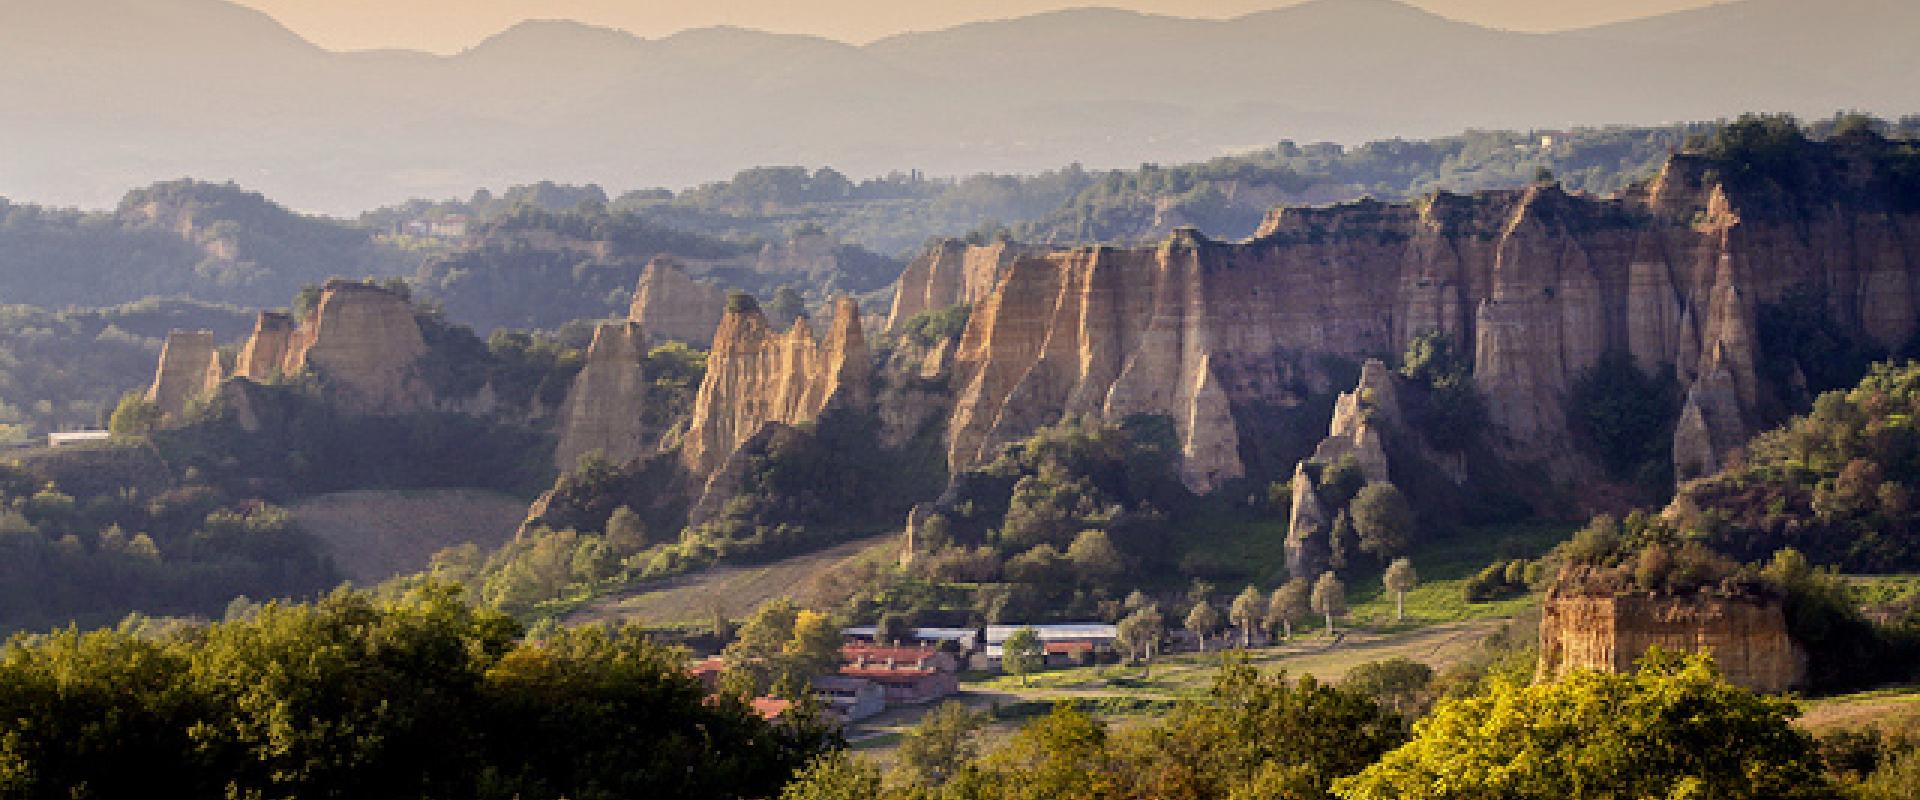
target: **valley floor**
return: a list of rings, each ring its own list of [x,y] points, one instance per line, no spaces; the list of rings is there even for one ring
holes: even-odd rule
[[[449,489],[441,490],[365,490],[333,493],[304,499],[289,508],[299,526],[324,541],[344,577],[362,585],[371,585],[398,575],[419,572],[427,568],[432,555],[442,549],[474,542],[483,552],[492,551],[511,539],[526,514],[527,500],[509,495],[477,489]]]

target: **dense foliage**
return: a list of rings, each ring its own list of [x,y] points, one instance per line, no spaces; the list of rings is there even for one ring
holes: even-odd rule
[[[634,631],[582,627],[527,641],[506,617],[465,607],[445,587],[426,587],[387,605],[341,591],[310,605],[272,605],[212,626],[160,628],[132,620],[118,628],[82,633],[71,630],[11,641],[0,653],[0,795],[19,798],[136,797],[155,792],[191,797],[594,798],[653,796],[744,798],[768,796],[812,755],[831,743],[828,733],[804,720],[769,725],[736,696],[706,697],[701,685],[683,672],[681,653],[653,644]]]
[[[1508,685],[1479,696],[1441,702],[1432,715],[1416,723],[1412,741],[1336,787],[1334,794],[1345,800],[1462,800],[1491,797],[1550,800],[1609,800],[1613,798],[1696,797],[1761,800],[1835,797],[1810,736],[1789,726],[1796,711],[1791,701],[1756,695],[1722,681],[1706,657],[1652,656],[1632,675],[1579,672],[1563,680],[1534,686]]]
[[[235,308],[179,299],[151,298],[117,307],[50,311],[27,306],[0,306],[0,444],[23,441],[52,431],[98,426],[122,395],[151,381],[160,345],[169,328],[211,329],[224,338],[239,336],[251,323],[252,315]]]
[[[1753,439],[1741,464],[1682,488],[1675,506],[1682,524],[1708,534],[1715,545],[1743,559],[1760,558],[1786,546],[1800,550],[1815,562],[1860,571],[1899,571],[1920,566],[1920,513],[1912,495],[1916,480],[1920,480],[1920,432],[1914,417],[1920,410],[1920,364],[1879,365],[1854,389],[1821,394],[1810,413]]]
[[[1610,351],[1574,380],[1567,403],[1570,428],[1579,444],[1596,458],[1614,480],[1634,480],[1646,486],[1665,486],[1671,483],[1673,431],[1681,400],[1679,386],[1664,365],[1644,365],[1658,371],[1649,374],[1626,352]]]
[[[195,471],[178,480],[167,478],[168,466],[145,447],[126,446],[38,453],[21,466],[0,465],[0,587],[0,630],[35,629],[77,621],[90,625],[103,624],[133,611],[164,615],[215,614],[236,595],[275,596],[310,594],[331,587],[339,578],[313,539],[298,531],[285,510],[228,492]]]

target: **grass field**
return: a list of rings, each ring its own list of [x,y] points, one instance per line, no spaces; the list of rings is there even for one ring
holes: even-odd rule
[[[682,627],[706,624],[716,607],[732,619],[744,618],[754,607],[773,597],[790,596],[817,574],[869,557],[891,558],[897,553],[898,535],[888,534],[846,542],[828,549],[762,565],[718,566],[693,574],[664,579],[593,601],[567,617],[569,623],[623,620],[637,620],[654,627]]]
[[[353,491],[321,495],[300,501],[289,509],[302,528],[324,541],[345,577],[367,586],[395,576],[425,569],[432,554],[446,547],[472,542],[489,551],[511,538],[526,515],[527,500],[479,489],[394,491]]]
[[[1808,701],[1798,725],[1817,733],[1843,729],[1876,728],[1889,733],[1904,732],[1910,735],[1920,734],[1920,687],[1906,686],[1881,689]]]

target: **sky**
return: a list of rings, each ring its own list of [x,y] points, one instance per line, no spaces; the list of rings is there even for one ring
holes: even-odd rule
[[[568,19],[625,30],[650,39],[698,26],[731,25],[778,32],[811,34],[859,44],[904,31],[938,29],[973,21],[1008,18],[1064,8],[1098,5],[1195,18],[1225,18],[1291,4],[1288,0],[920,0],[234,0],[270,14],[300,35],[326,48],[340,50],[399,48],[454,53],[526,19]],[[1589,26],[1712,4],[1716,0],[1410,0],[1413,4],[1448,17],[1509,30],[1547,31]]]

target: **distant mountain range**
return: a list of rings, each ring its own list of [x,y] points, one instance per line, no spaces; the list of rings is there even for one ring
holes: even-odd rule
[[[855,177],[900,168],[942,173],[1037,170],[1077,161],[1094,167],[1186,160],[1277,142],[1428,136],[1470,127],[1555,128],[1579,124],[1659,122],[1773,109],[1820,116],[1846,108],[1896,115],[1920,110],[1920,4],[1905,0],[1751,0],[1557,35],[1502,32],[1450,20],[1389,0],[1319,0],[1219,23],[1088,8],[902,35],[863,46],[729,28],[702,29],[654,40],[569,22],[525,22],[453,57],[398,51],[335,53],[315,47],[261,13],[217,0],[0,0],[0,196],[98,207],[113,204],[125,186],[183,176],[236,180],[303,209],[345,213],[411,196],[462,196],[476,186],[549,179],[600,183],[614,189],[695,183],[758,164],[831,165]]]

